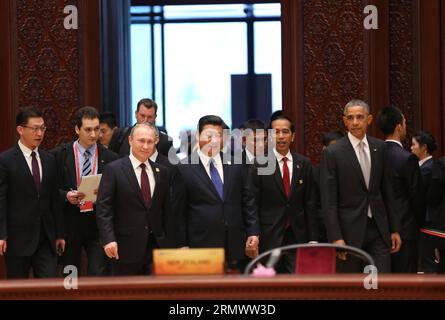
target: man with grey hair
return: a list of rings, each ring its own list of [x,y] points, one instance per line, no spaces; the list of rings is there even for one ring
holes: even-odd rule
[[[153,162],[149,158],[153,152],[157,139],[156,130],[151,123],[139,123],[132,128],[129,138],[131,149],[130,155],[115,161],[105,168],[99,188],[97,203],[97,224],[106,255],[113,260],[112,275],[134,275],[149,274],[151,270],[152,250],[156,248],[174,247],[167,230],[174,230],[166,225],[170,222],[165,216],[165,208],[169,200],[169,185],[170,173],[167,168]]]
[[[351,100],[344,108],[343,122],[348,130],[347,136],[338,140],[336,144],[327,147],[323,152],[321,163],[321,203],[329,241],[335,244],[348,245],[361,248],[370,254],[374,258],[378,272],[391,272],[391,263],[390,254],[399,251],[401,244],[399,232],[400,222],[395,209],[394,199],[387,160],[387,153],[384,141],[368,136],[366,132],[373,119],[368,104],[361,100]],[[342,272],[363,272],[363,266],[355,257],[347,256],[344,252],[337,255],[341,261],[338,266]]]

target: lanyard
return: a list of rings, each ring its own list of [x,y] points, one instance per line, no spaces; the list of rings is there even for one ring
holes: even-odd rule
[[[78,186],[80,185],[81,179],[81,175],[79,161],[80,156],[79,153],[78,147],[78,143],[77,141],[74,145],[74,150],[76,167],[77,185]],[[94,161],[91,173],[93,174],[96,172],[96,168],[98,157],[98,148],[96,144],[96,148],[94,156]]]

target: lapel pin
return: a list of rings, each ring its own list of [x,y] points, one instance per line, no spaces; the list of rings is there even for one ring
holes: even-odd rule
[[[297,164],[296,168],[299,169],[301,167]]]
[[[375,152],[378,150],[376,148],[372,150]]]
[[[299,181],[299,184],[303,184],[303,180],[301,178]]]
[[[155,167],[156,172],[160,172],[160,169],[156,167],[156,169]]]

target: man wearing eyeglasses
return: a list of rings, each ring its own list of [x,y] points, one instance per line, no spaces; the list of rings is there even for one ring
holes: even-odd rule
[[[96,223],[95,203],[84,201],[85,195],[77,190],[82,178],[86,176],[100,174],[106,164],[117,159],[117,155],[97,142],[100,128],[98,111],[91,107],[83,107],[74,115],[75,130],[78,137],[75,141],[56,147],[53,151],[56,158],[59,175],[59,184],[60,194],[65,203],[63,209],[65,221],[66,237],[66,248],[63,258],[64,265],[75,265],[80,271],[81,252],[83,247],[86,253],[88,262],[87,275],[100,276],[107,274],[107,266]]]
[[[46,129],[41,112],[34,108],[29,107],[21,110],[16,117],[16,127],[19,137],[17,144],[12,148],[0,154],[0,254],[5,256],[7,276],[9,279],[28,278],[32,267],[34,278],[48,278],[57,276],[57,251],[63,252],[65,244],[63,237],[63,220],[56,176],[57,172],[55,159],[51,154],[39,148],[43,140]]]

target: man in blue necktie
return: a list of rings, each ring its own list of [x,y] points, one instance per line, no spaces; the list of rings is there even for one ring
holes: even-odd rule
[[[258,218],[253,194],[249,188],[242,165],[233,165],[234,161],[227,155],[222,153],[224,120],[217,116],[210,115],[200,118],[198,125],[198,133],[199,149],[183,161],[178,167],[180,174],[178,181],[181,190],[179,194],[184,196],[181,200],[185,224],[181,224],[187,229],[189,247],[218,247],[225,248],[227,264],[231,266],[243,267],[243,263],[247,257],[253,258],[258,254],[259,232]]]

